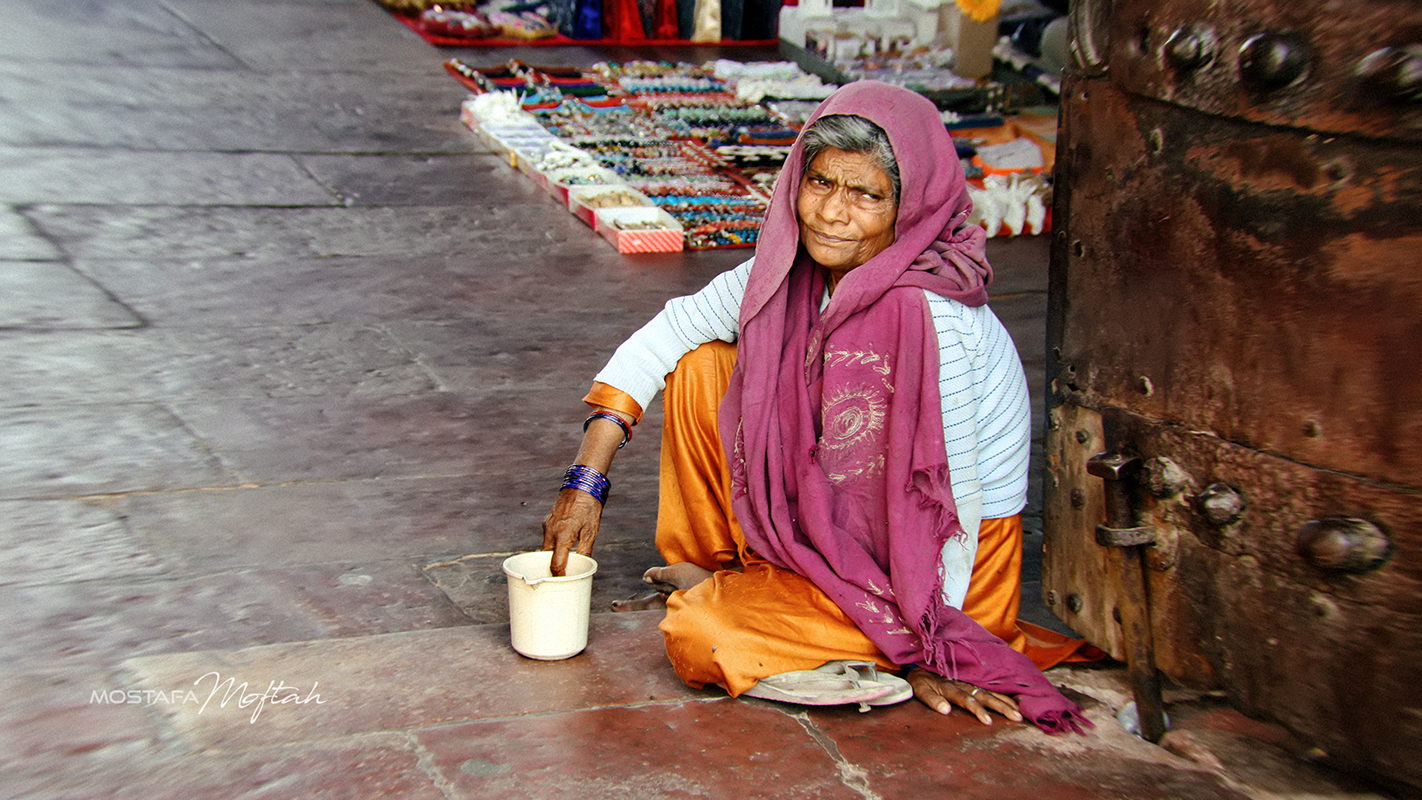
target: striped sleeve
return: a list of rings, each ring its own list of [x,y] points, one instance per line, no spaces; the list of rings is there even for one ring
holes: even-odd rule
[[[735,342],[738,337],[739,312],[753,258],[733,269],[716,276],[706,287],[694,294],[670,299],[661,312],[619,346],[596,380],[626,392],[645,409],[665,385],[665,379],[683,356],[700,345],[716,340]]]
[[[1014,515],[1025,507],[1030,453],[1030,401],[1022,365],[1011,336],[988,306],[972,307],[931,294],[927,295],[940,346],[940,384],[946,448],[955,498],[967,499],[981,492],[983,518],[999,518]]]

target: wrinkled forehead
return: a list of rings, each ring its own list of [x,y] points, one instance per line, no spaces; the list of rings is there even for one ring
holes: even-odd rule
[[[828,146],[805,165],[804,176],[824,178],[834,184],[857,189],[862,188],[880,191],[892,191],[893,185],[892,179],[872,152],[851,152]]]

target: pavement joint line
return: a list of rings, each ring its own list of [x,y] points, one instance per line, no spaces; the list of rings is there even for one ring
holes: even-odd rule
[[[297,747],[320,743],[336,744],[360,739],[393,735],[414,738],[421,732],[449,729],[476,724],[512,722],[533,718],[545,718],[571,714],[651,708],[670,708],[694,704],[716,703],[734,700],[727,695],[706,697],[684,697],[590,706],[507,715],[474,717],[383,729],[360,731],[331,736],[294,739],[290,741],[243,746],[217,745],[196,748],[189,745],[182,732],[173,727],[170,721],[164,721],[164,727],[160,729],[165,735],[171,732],[173,744],[186,754],[207,753],[243,753],[287,747]],[[128,677],[121,685],[128,686],[138,685],[139,676],[128,667],[120,666]],[[883,800],[876,794],[871,793],[864,796],[870,800]]]
[[[468,561],[485,558],[509,557],[527,551],[517,550],[516,551],[500,552],[473,553],[446,560],[421,563],[417,565],[421,572],[431,568],[455,566]]]
[[[649,708],[675,707],[691,704],[717,703],[736,700],[726,695],[719,696],[667,698],[663,700],[651,700],[532,712],[523,714],[480,717],[461,720],[450,720],[395,729],[401,732],[415,733],[420,731],[445,729],[472,724],[499,722],[514,722],[525,719],[551,717],[569,714]],[[378,731],[361,732],[367,736]]]
[[[526,550],[516,550],[512,551],[494,551],[470,553],[451,558],[444,556],[434,556],[444,560],[421,562],[415,565],[422,571],[432,568],[449,567],[474,560],[488,558],[508,557],[530,551]],[[647,543],[641,540],[630,541],[608,542],[600,546],[598,550],[621,549],[634,549],[642,547]]]
[[[195,582],[210,578],[273,571],[296,571],[344,565],[349,567],[348,572],[373,566],[413,566],[407,558],[387,558],[379,560],[306,562],[294,564],[225,566],[205,571],[202,566],[184,563],[164,572],[114,577],[99,577],[69,580],[52,580],[29,583],[0,584],[0,592],[47,587],[78,586],[102,586],[143,587],[188,581]],[[449,628],[462,628],[504,623],[486,623],[467,621],[451,625],[433,625],[421,628],[360,634],[335,638],[357,638],[368,635],[381,635],[411,631],[428,631]],[[254,646],[260,646],[328,641],[330,639],[295,639],[262,643]],[[152,654],[161,655],[203,651],[183,650],[171,650]],[[162,560],[166,564],[179,560],[162,553]]]
[[[70,495],[3,498],[0,502],[54,500],[103,501],[133,497],[188,494],[195,492],[214,492],[331,485],[373,483],[383,481],[411,481],[457,479],[476,479],[484,476],[470,473],[427,473],[415,475],[337,477],[261,482],[248,481],[229,485],[193,486],[171,488],[143,489]],[[98,404],[91,405],[150,405],[152,401],[135,401],[130,403]]]
[[[434,762],[434,756],[418,739],[414,732],[408,730],[403,733],[410,750],[416,755],[417,766],[430,780],[435,788],[439,790],[442,796],[455,800],[458,796],[454,786],[443,776]]]
[[[353,205],[354,200],[352,196],[344,195],[334,186],[323,180],[295,153],[284,153],[294,166],[330,195],[335,202],[342,206],[349,207]]]
[[[837,765],[841,783],[867,800],[883,800],[882,796],[873,790],[869,784],[869,774],[867,770],[847,760],[840,751],[836,742],[821,729],[810,717],[808,711],[802,710],[794,713],[784,712],[798,723],[806,732],[827,754]]]

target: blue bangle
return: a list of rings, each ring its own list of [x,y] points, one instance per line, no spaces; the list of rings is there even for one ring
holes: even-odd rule
[[[610,489],[610,483],[605,475],[592,468],[583,465],[573,464],[566,469],[561,489],[571,488],[586,492],[605,505]]]
[[[593,419],[603,419],[611,421],[617,424],[622,430],[624,434],[624,439],[618,446],[619,451],[630,441],[632,434],[630,426],[618,416],[609,412],[599,411],[595,411],[586,419],[583,428],[585,434],[589,425]]]

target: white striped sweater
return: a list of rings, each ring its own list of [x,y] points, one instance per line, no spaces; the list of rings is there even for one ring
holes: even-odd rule
[[[958,608],[966,591],[976,548],[976,536],[980,519],[1010,517],[1025,508],[1030,450],[1030,403],[1023,368],[1010,335],[988,306],[973,307],[925,291],[939,342],[940,363],[939,378],[946,451],[954,497],[970,542],[950,543],[943,552],[945,601]],[[698,293],[669,300],[661,312],[620,346],[596,379],[628,394],[645,409],[665,384],[665,378],[684,354],[712,340],[737,341],[739,311],[754,259],[716,277]]]

